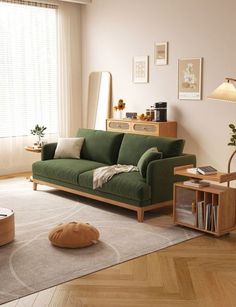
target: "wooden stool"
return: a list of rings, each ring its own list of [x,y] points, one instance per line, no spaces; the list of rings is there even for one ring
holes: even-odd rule
[[[0,246],[4,245],[14,240],[15,232],[14,214],[13,210],[12,210],[5,208],[1,208],[0,206]]]

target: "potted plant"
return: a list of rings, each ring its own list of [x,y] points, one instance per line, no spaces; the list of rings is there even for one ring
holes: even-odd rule
[[[236,128],[234,124],[229,124],[229,128],[231,129],[231,133],[229,134],[231,134],[230,141],[228,144],[230,146],[235,146],[236,148]],[[230,170],[231,162],[233,158],[233,157],[236,153],[236,149],[235,149],[229,159],[228,164],[228,173],[230,173]]]
[[[44,132],[47,128],[44,126],[39,126],[38,124],[36,125],[35,125],[34,129],[31,129],[30,131],[32,135],[37,135],[38,139],[37,143],[35,144],[39,147],[41,147],[42,143],[41,145],[41,138],[43,138],[45,134]]]
[[[115,111],[119,111],[119,118],[122,119],[122,112],[125,108],[125,104],[126,105],[123,100],[124,99],[119,99],[118,104],[113,107],[113,108]]]

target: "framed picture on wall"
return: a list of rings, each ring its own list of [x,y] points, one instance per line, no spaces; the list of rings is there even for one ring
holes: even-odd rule
[[[133,82],[136,83],[145,83],[149,82],[149,57],[147,56],[137,56],[133,57]]]
[[[191,58],[187,59],[179,59],[178,62],[178,99],[183,100],[200,100],[202,99],[201,95],[202,89],[202,58]]]
[[[154,63],[157,65],[167,65],[168,63],[168,42],[165,42],[161,43],[155,43],[154,48]]]

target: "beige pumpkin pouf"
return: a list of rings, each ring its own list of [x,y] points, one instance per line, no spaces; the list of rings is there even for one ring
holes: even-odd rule
[[[87,223],[75,222],[70,222],[68,223],[60,224],[51,230],[49,234],[49,239],[54,246],[66,248],[79,248],[89,246],[95,243],[96,243],[99,238],[99,231],[93,226]]]

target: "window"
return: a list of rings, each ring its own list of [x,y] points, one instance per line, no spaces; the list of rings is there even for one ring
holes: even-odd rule
[[[0,137],[4,137],[30,135],[30,130],[37,124],[47,126],[47,133],[57,133],[57,103],[58,99],[57,86],[57,11],[55,6],[42,4],[20,4],[15,2],[0,2]]]

